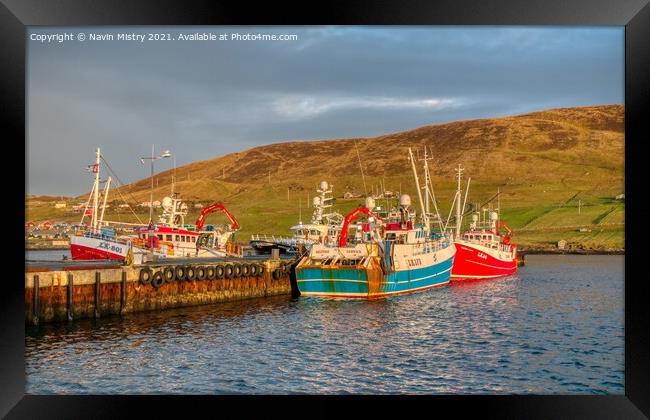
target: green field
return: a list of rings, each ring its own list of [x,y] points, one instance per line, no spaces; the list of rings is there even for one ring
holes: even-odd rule
[[[624,203],[605,198],[595,198],[581,203],[579,211],[576,199],[564,205],[557,203],[524,207],[508,207],[510,200],[501,200],[502,218],[514,232],[514,241],[523,249],[555,249],[558,241],[563,239],[575,246],[591,250],[624,250]],[[241,229],[236,235],[236,240],[246,242],[252,234],[290,235],[289,227],[295,225],[300,218],[305,223],[309,222],[313,209],[309,206],[307,191],[290,192],[288,201],[286,190],[281,195],[278,190],[257,190],[255,199],[241,199],[226,205],[241,225]],[[29,205],[27,209],[27,219],[39,222],[48,219],[53,222],[64,221],[70,223],[78,223],[81,216],[65,209],[54,209],[52,205]],[[135,215],[123,209],[118,212],[107,210],[104,219],[119,222],[134,223],[138,221]],[[338,197],[334,209],[344,214],[363,202],[364,198],[344,199]],[[440,212],[443,218],[447,218],[451,196],[450,189],[438,195]],[[493,186],[479,185],[473,197],[480,203],[492,197]],[[225,216],[217,212],[206,217],[206,223],[227,223]],[[147,223],[149,210],[139,209],[136,213],[142,223]],[[186,218],[186,223],[194,223],[200,210],[191,210]],[[381,199],[377,201],[377,206],[394,205],[396,200],[388,201]],[[412,194],[415,206],[419,205],[416,196]],[[466,226],[470,219],[468,214],[464,220]],[[162,211],[158,208],[155,212],[157,218]],[[315,192],[311,192],[309,198],[313,198]]]

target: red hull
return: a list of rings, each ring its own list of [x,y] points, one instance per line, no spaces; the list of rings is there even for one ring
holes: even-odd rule
[[[71,256],[73,260],[124,260],[123,256],[102,250],[97,249],[83,246],[79,245],[71,245],[70,249],[71,251]]]
[[[512,260],[505,260],[497,258],[490,254],[497,251],[491,250],[481,250],[480,247],[474,247],[470,244],[455,242],[456,250],[457,250],[452,267],[452,278],[457,279],[470,279],[493,278],[511,275],[517,272],[517,268],[516,253],[512,253]]]

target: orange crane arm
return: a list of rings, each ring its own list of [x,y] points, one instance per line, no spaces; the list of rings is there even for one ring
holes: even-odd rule
[[[510,240],[513,234],[512,230],[501,220],[499,220],[498,228],[497,230],[501,228],[505,228],[507,231],[508,232],[503,241],[505,244],[509,244],[510,242]]]
[[[381,218],[372,213],[368,208],[364,207],[358,207],[345,216],[342,226],[342,228],[339,240],[339,247],[343,247],[347,246],[348,233],[348,229],[351,222],[357,219],[361,213],[365,214],[370,217],[373,217],[380,222],[384,222]]]
[[[228,218],[231,223],[231,229],[234,231],[238,230],[241,227],[235,218],[225,207],[222,203],[218,202],[210,205],[202,210],[199,216],[196,221],[195,225],[197,230],[201,230],[204,225],[204,221],[206,216],[216,210],[220,211]]]

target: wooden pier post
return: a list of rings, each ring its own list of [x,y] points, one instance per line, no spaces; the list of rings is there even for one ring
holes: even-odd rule
[[[120,315],[124,314],[125,309],[126,305],[127,293],[127,276],[126,271],[122,271],[121,286],[120,293],[121,291],[120,302]]]
[[[32,321],[33,325],[38,325],[39,321],[39,294],[40,290],[39,283],[39,275],[34,275],[33,299],[32,300],[32,314],[33,316]]]
[[[67,321],[73,321],[74,306],[73,291],[74,287],[73,274],[68,272],[67,295]]]
[[[95,310],[94,312],[95,318],[100,318],[100,304],[101,300],[100,291],[101,276],[100,272],[97,271],[95,275]]]

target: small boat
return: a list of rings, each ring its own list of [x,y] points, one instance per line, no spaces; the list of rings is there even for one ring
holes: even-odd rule
[[[296,282],[301,295],[369,299],[416,292],[448,284],[456,249],[449,237],[432,233],[425,210],[412,154],[409,150],[420,202],[422,223],[416,223],[416,215],[409,196],[405,194],[399,198],[398,218],[385,220],[373,213],[374,199],[368,197],[364,206],[355,209],[344,218],[338,241],[333,245],[325,243],[314,244],[309,253],[300,260],[296,267]],[[348,243],[348,231],[352,222],[362,215],[367,216],[367,222],[358,224],[354,240]]]
[[[454,243],[457,251],[452,270],[452,280],[456,281],[466,279],[485,279],[501,277],[515,274],[517,270],[517,246],[512,243],[512,232],[500,217],[498,204],[496,210],[485,209],[489,214],[489,219],[484,217],[481,221],[480,212],[472,213],[472,221],[468,229],[461,233],[462,215],[465,206],[460,207],[460,180],[462,169],[459,165],[458,172],[458,189],[456,195],[457,201],[456,230]],[[502,234],[500,229],[505,229],[506,233]],[[501,195],[499,190],[497,196]],[[469,190],[469,181],[467,187]]]
[[[332,195],[331,185],[322,180],[317,191],[320,195],[313,198],[313,205],[314,209],[310,223],[303,224],[301,219],[298,224],[291,227],[292,236],[288,237],[256,234],[252,235],[249,244],[258,254],[270,254],[272,249],[277,248],[284,254],[298,254],[302,252],[308,252],[311,248],[313,244],[327,242],[335,239],[340,231],[340,227],[344,217],[339,212],[331,212],[327,209],[331,208],[335,200]]]

